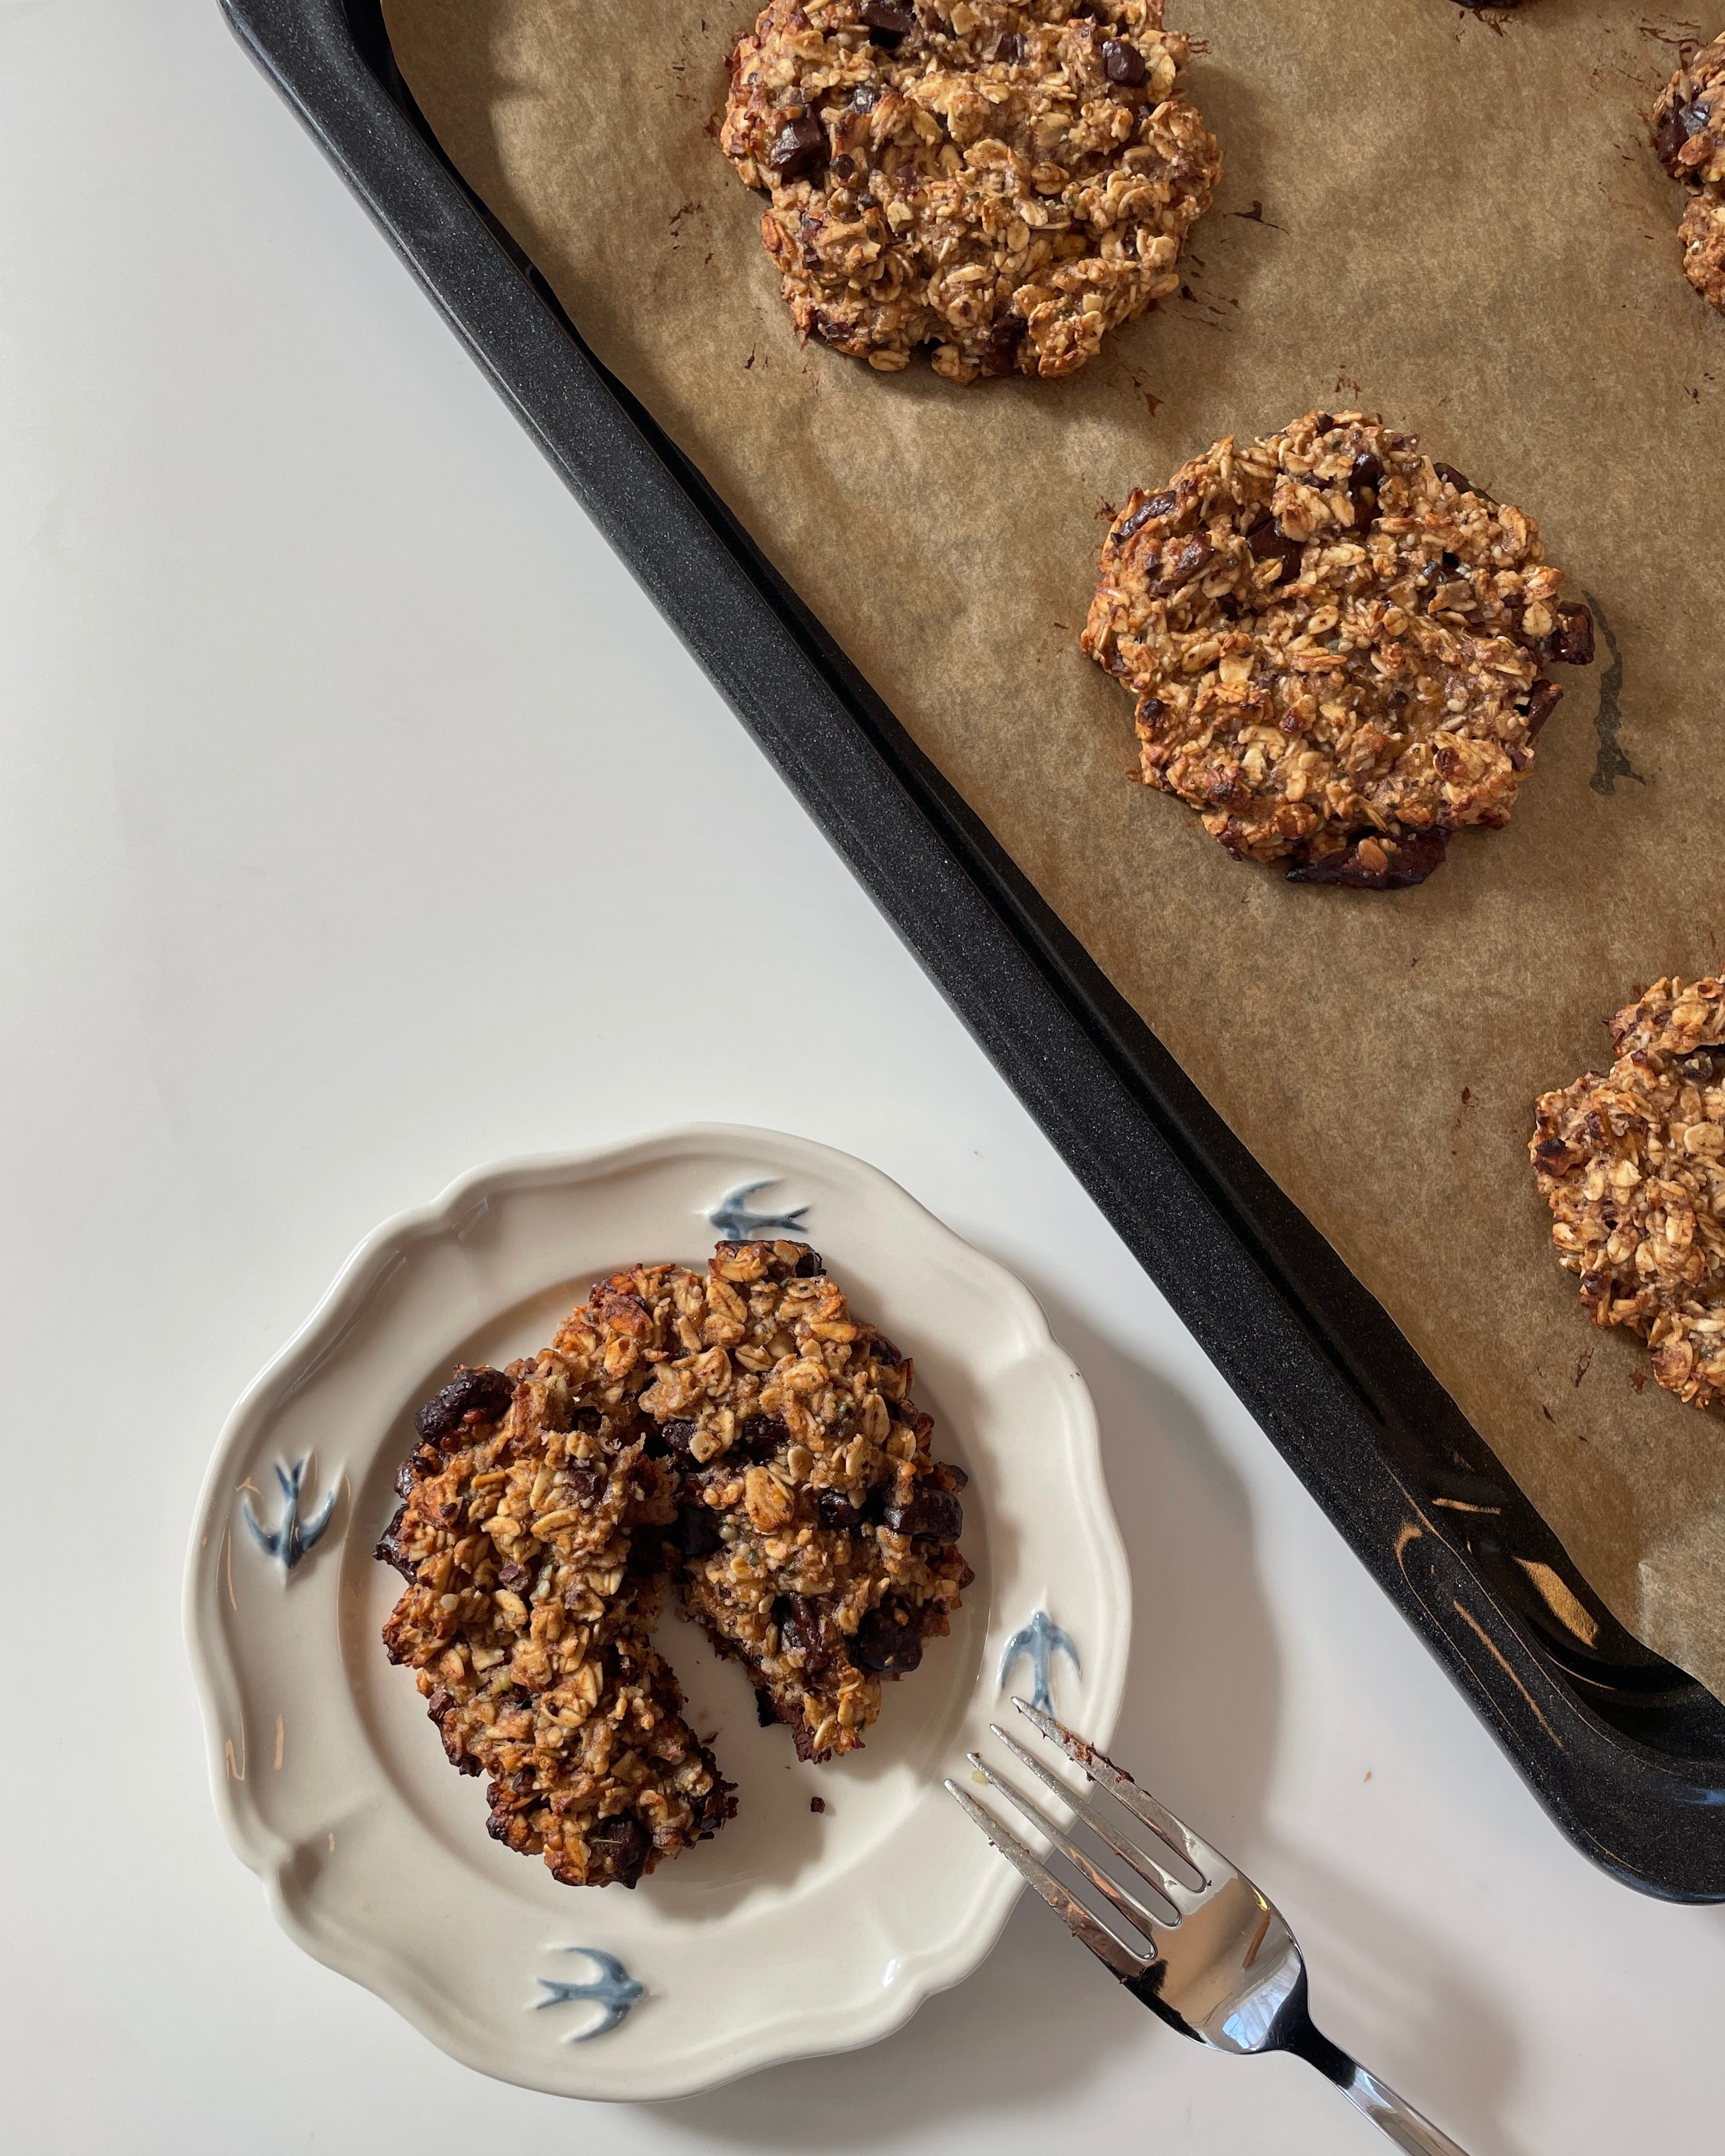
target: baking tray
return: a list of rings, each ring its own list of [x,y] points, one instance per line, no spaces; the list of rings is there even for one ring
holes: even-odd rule
[[[778,767],[1261,1426],[1458,1685],[1563,1830],[1611,1875],[1642,1891],[1676,1900],[1725,1901],[1725,1707],[1697,1682],[1635,1641],[1591,1593],[1554,1536],[1375,1301],[1221,1121],[862,679],[649,413],[596,361],[545,282],[453,171],[413,105],[393,59],[377,0],[223,0],[224,13],[634,574]]]

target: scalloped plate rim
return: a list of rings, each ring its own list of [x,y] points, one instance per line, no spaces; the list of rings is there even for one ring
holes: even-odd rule
[[[207,1548],[222,1530],[236,1456],[307,1378],[325,1364],[403,1248],[437,1238],[491,1194],[564,1180],[574,1189],[600,1177],[726,1147],[837,1166],[920,1214],[927,1233],[990,1276],[991,1287],[1012,1305],[1017,1343],[1028,1356],[1058,1358],[1076,1381],[1077,1426],[1068,1434],[1081,1473],[1072,1492],[1111,1615],[1112,1643],[1091,1642],[1085,1673],[1101,1686],[1090,1713],[1098,1743],[1109,1741],[1123,1693],[1132,1600],[1129,1564],[1102,1474],[1098,1424],[1082,1376],[1054,1337],[1035,1296],[1005,1265],[963,1238],[880,1168],[825,1142],[757,1126],[706,1122],[676,1126],[591,1147],[507,1157],[463,1171],[428,1202],[393,1214],[359,1240],[308,1317],[249,1384],[224,1422],[199,1492],[182,1592],[182,1623],[203,1721],[212,1798],[230,1848],[261,1880],[275,1920],[311,1958],[367,1988],[445,2053],[488,2076],[536,2090],[599,2101],[649,2101],[693,2094],[798,2058],[864,2048],[903,2027],[926,1999],[965,1979],[991,1952],[1024,1884],[1004,1862],[989,1866],[971,1901],[967,1922],[940,1939],[895,1955],[896,1976],[880,1989],[878,2012],[814,2005],[777,2012],[762,2024],[761,2041],[710,2071],[696,2055],[686,2068],[634,2091],[579,2086],[582,2046],[559,2043],[550,2056],[568,2071],[549,2076],[526,2057],[501,2056],[484,2025],[448,1991],[404,1969],[403,1954],[362,1927],[316,1923],[284,1882],[295,1851],[263,1818],[251,1799],[251,1784],[227,1772],[222,1723],[243,1716],[242,1676],[223,1643],[205,1639],[198,1604]]]

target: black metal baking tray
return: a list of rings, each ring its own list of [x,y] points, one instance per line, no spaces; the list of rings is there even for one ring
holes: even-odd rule
[[[1681,1900],[1725,1900],[1725,1710],[1701,1685],[1636,1643],[1591,1594],[1548,1527],[1376,1301],[1240,1145],[647,413],[596,361],[539,275],[455,174],[418,116],[393,59],[377,0],[223,0],[240,38],[272,78],[565,480],[1313,1496],[1465,1693],[1562,1829],[1591,1857],[1623,1881],[1649,1893]],[[1554,1573],[1573,1601],[1537,1584]]]

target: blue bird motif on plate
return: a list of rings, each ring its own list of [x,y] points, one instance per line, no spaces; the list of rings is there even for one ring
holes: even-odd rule
[[[242,1498],[242,1515],[255,1543],[265,1555],[280,1560],[285,1573],[290,1573],[322,1537],[331,1522],[337,1491],[333,1486],[314,1512],[302,1516],[300,1507],[305,1478],[311,1460],[308,1454],[290,1470],[278,1460],[274,1470],[284,1506],[279,1525],[267,1529],[254,1512],[249,1491]]]
[[[595,2002],[604,2009],[602,2019],[592,2027],[574,2034],[568,2041],[585,2043],[616,2028],[644,1994],[644,1986],[630,1976],[619,1958],[600,1949],[575,1946],[562,1950],[585,1956],[600,1972],[598,1978],[578,1984],[541,1978],[536,1979],[548,1995],[534,2002],[536,2010],[576,2001]]]
[[[1046,1611],[1038,1609],[1028,1623],[1010,1637],[1004,1651],[999,1674],[999,1689],[1007,1691],[1013,1671],[1022,1658],[1029,1658],[1033,1683],[1029,1704],[1045,1712],[1052,1712],[1053,1705],[1050,1685],[1051,1656],[1063,1652],[1071,1662],[1075,1673],[1081,1676],[1081,1664],[1074,1641],[1064,1630],[1052,1622]]]
[[[755,1193],[773,1187],[779,1178],[767,1178],[738,1186],[730,1191],[707,1213],[710,1224],[720,1231],[724,1240],[733,1241],[752,1240],[773,1230],[800,1238],[803,1234],[807,1204],[778,1215],[752,1211],[746,1203]]]

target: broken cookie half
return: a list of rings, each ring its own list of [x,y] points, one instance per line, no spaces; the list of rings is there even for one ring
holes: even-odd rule
[[[883,1683],[916,1670],[929,1640],[944,1634],[973,1575],[960,1553],[962,1471],[932,1458],[932,1420],[911,1401],[912,1366],[876,1330],[852,1317],[843,1293],[806,1245],[721,1244],[703,1276],[675,1264],[640,1265],[598,1283],[542,1353],[501,1369],[463,1367],[418,1413],[417,1444],[397,1479],[402,1504],[376,1553],[408,1579],[382,1634],[391,1659],[412,1666],[452,1763],[487,1779],[491,1834],[572,1885],[634,1884],[663,1860],[709,1836],[735,1812],[735,1792],[684,1717],[680,1687],[652,1636],[665,1586],[722,1653],[743,1661],[768,1718],[788,1723],[798,1756],[818,1762],[856,1748],[880,1710]]]

